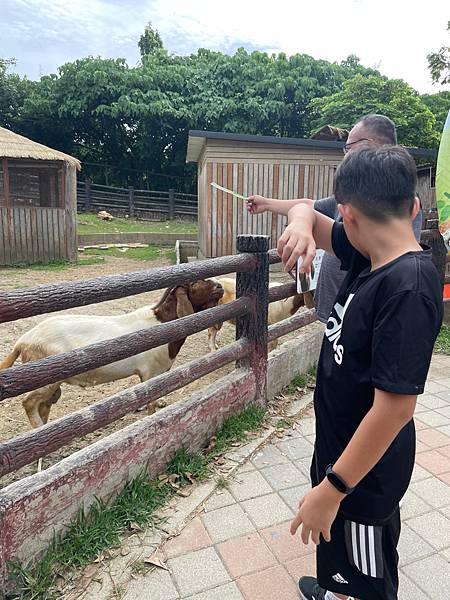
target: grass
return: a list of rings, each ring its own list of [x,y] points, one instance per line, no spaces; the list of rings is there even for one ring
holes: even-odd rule
[[[119,233],[140,232],[163,233],[172,233],[176,234],[180,233],[195,234],[198,232],[198,227],[196,222],[180,221],[145,221],[127,218],[115,218],[111,221],[104,221],[98,218],[95,214],[83,213],[77,214],[77,226],[78,234],[83,235],[101,233]]]
[[[434,351],[443,354],[450,355],[450,324],[443,323],[440,332],[435,343]]]
[[[307,372],[308,373],[298,375],[294,377],[291,381],[291,383],[287,386],[287,390],[289,393],[293,393],[308,386],[314,384],[317,372],[317,364],[312,365]]]
[[[134,479],[126,483],[123,489],[110,505],[97,498],[87,512],[80,510],[76,518],[68,527],[64,536],[55,539],[40,561],[26,566],[18,561],[9,564],[10,579],[14,592],[7,596],[7,600],[57,600],[60,596],[58,589],[58,581],[76,568],[89,564],[105,549],[120,545],[122,536],[132,522],[142,526],[159,524],[160,520],[155,516],[155,512],[165,504],[175,494],[175,490],[170,484],[170,478],[176,475],[176,483],[182,485],[190,483],[194,480],[201,481],[209,477],[213,471],[210,463],[213,458],[230,448],[233,443],[247,439],[248,432],[258,430],[264,420],[264,411],[261,407],[251,406],[240,413],[225,420],[222,427],[202,453],[192,453],[183,448],[178,452],[169,464],[164,475],[155,480],[150,480],[145,471]],[[144,566],[137,561],[131,569],[136,573],[142,572]],[[123,590],[118,590],[119,596]]]
[[[146,247],[129,248],[124,252],[117,248],[109,248],[104,250],[95,248],[92,248],[84,250],[84,254],[88,256],[100,258],[106,255],[118,258],[127,258],[135,260],[144,260],[151,261],[163,257],[168,258],[172,265],[176,263],[176,254],[175,250],[161,248],[157,246],[150,245]]]
[[[92,256],[88,258],[80,257],[77,263],[72,263],[66,260],[57,260],[46,263],[29,264],[27,263],[18,263],[12,266],[6,266],[1,268],[2,271],[13,271],[17,269],[21,270],[42,271],[62,271],[80,266],[84,266],[102,263],[105,261],[101,256]]]

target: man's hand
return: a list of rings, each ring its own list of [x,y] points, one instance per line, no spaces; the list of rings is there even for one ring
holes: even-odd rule
[[[291,524],[290,531],[293,536],[302,524],[301,537],[304,544],[308,544],[310,536],[312,540],[316,545],[320,543],[320,534],[328,543],[331,539],[331,527],[336,517],[341,502],[345,495],[336,490],[328,480],[324,479],[318,486],[313,488],[300,500],[297,514]]]
[[[303,262],[299,272],[306,273],[310,272],[310,268],[316,252],[316,245],[310,226],[309,228],[300,220],[293,220],[286,228],[279,240],[277,248],[278,253],[281,258],[286,272],[291,271],[300,257],[303,257]]]
[[[247,200],[247,209],[250,214],[259,214],[263,213],[269,209],[268,204],[268,200],[266,197],[259,195],[251,195]]]

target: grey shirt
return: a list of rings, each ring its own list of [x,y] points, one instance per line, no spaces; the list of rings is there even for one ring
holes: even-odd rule
[[[340,270],[341,262],[334,256],[325,252],[322,261],[321,268],[314,297],[314,301],[319,320],[324,323],[326,323],[330,314],[339,289],[345,277],[346,272]],[[335,220],[340,221],[341,219],[337,208],[337,204],[334,196],[316,200],[314,207],[317,211]],[[413,223],[414,232],[417,240],[420,240],[422,221],[422,211],[420,211]]]

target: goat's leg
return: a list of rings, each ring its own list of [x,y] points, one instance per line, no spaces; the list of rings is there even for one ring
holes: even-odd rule
[[[59,384],[53,384],[39,389],[32,392],[26,396],[22,403],[30,423],[33,428],[36,428],[41,426],[47,422],[51,404],[57,401],[61,393],[60,390]],[[38,460],[37,472],[42,471],[42,458]],[[57,398],[53,400],[55,396]]]
[[[217,335],[218,331],[222,328],[222,324],[217,324],[208,328],[208,341],[209,351],[212,352],[218,349],[219,347],[216,340]]]

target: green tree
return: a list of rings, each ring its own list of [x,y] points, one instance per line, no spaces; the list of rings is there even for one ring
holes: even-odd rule
[[[153,54],[155,51],[163,49],[163,43],[159,33],[157,30],[153,28],[151,23],[149,22],[146,27],[143,35],[141,35],[138,45],[142,57],[148,54]]]
[[[0,125],[9,129],[16,129],[20,118],[20,111],[26,96],[29,94],[33,83],[28,80],[17,75],[8,73],[8,67],[15,64],[15,59],[4,59],[0,58]]]
[[[450,91],[442,91],[435,94],[425,94],[421,95],[421,100],[431,111],[434,114],[435,118],[434,130],[440,137],[450,108]]]
[[[369,113],[377,113],[386,115],[393,120],[397,128],[399,143],[409,146],[434,147],[438,145],[439,137],[434,128],[436,119],[433,113],[422,100],[418,93],[402,80],[391,80],[384,77],[373,75],[367,77],[359,74],[353,78],[344,82],[341,91],[325,97],[314,99],[309,105],[314,115],[313,124],[313,130],[327,124],[349,129],[361,117]]]
[[[442,85],[450,83],[450,47],[444,45],[436,52],[431,53],[427,55],[428,65],[433,82],[438,83]],[[450,34],[450,21],[447,22],[447,30]]]

